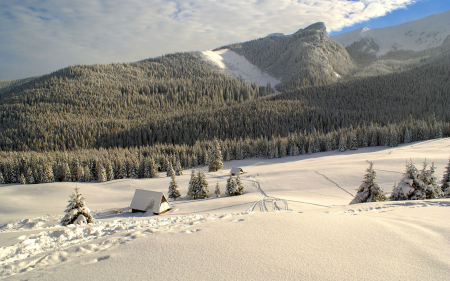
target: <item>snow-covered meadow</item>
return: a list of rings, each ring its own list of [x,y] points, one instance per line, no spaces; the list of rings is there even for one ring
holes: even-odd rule
[[[447,280],[450,273],[450,199],[385,202],[348,205],[353,198],[371,161],[379,184],[389,195],[395,182],[401,181],[407,159],[411,160],[420,170],[425,157],[429,165],[434,162],[439,181],[450,158],[450,138],[399,145],[395,148],[379,147],[342,152],[334,151],[269,160],[262,158],[225,162],[222,171],[206,173],[212,195],[209,199],[191,200],[186,197],[190,173],[189,169],[177,178],[182,196],[181,200],[171,201],[173,209],[159,216],[129,212],[128,208],[136,188],[167,192],[171,177],[148,179],[125,179],[102,183],[77,183],[96,221],[91,225],[62,227],[58,225],[76,183],[57,183],[33,185],[0,185],[0,277],[9,280],[197,280],[202,279],[225,280],[259,280],[264,279],[287,280]],[[245,172],[242,176],[246,192],[243,196],[215,198],[214,189],[218,181],[224,195],[226,182],[231,167],[241,167]],[[280,211],[275,211],[273,203],[276,198]],[[265,200],[260,200],[265,193]]]

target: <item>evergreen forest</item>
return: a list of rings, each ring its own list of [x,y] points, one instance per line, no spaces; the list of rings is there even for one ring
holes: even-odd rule
[[[155,177],[172,167],[192,168],[201,165],[208,165],[215,147],[219,147],[224,161],[254,157],[275,158],[337,149],[341,151],[370,146],[395,146],[402,143],[450,136],[450,49],[442,47],[426,59],[420,59],[426,52],[419,54],[402,53],[390,54],[378,60],[345,49],[337,43],[321,37],[322,33],[306,29],[294,36],[279,39],[288,51],[293,40],[300,40],[313,59],[308,61],[298,56],[298,63],[303,62],[306,68],[314,62],[314,48],[321,48],[335,70],[342,66],[343,79],[328,79],[330,72],[320,70],[323,65],[319,63],[313,76],[304,74],[304,70],[285,78],[279,87],[283,92],[275,95],[270,86],[249,85],[237,78],[227,75],[204,60],[200,53],[176,53],[134,63],[72,66],[44,76],[0,83],[0,183],[34,183],[58,181],[102,181],[123,178]],[[233,50],[245,54],[277,39],[270,38],[233,46]],[[392,66],[393,71],[377,72],[375,65]],[[265,63],[255,56],[253,60],[256,66]],[[393,61],[404,61],[403,68]],[[358,76],[358,68],[366,74]],[[296,79],[301,76],[307,80]]]

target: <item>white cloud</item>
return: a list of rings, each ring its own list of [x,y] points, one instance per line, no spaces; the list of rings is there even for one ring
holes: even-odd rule
[[[291,33],[318,21],[324,21],[329,31],[335,30],[377,17],[399,8],[403,8],[418,0],[314,0],[193,0],[189,1],[181,0],[80,0],[72,1],[50,0],[2,0],[0,7],[0,80],[15,79],[44,74],[70,65],[135,61],[172,52],[210,49],[223,45],[258,38],[274,32]]]

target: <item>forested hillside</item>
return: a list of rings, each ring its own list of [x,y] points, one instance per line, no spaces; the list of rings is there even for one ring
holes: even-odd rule
[[[163,120],[189,112],[197,112],[207,108],[236,103],[254,99],[267,93],[256,85],[250,86],[233,77],[221,73],[203,61],[199,55],[192,53],[180,53],[134,63],[69,67],[38,78],[5,85],[0,92],[0,150],[64,150],[102,146],[98,142],[100,136],[112,134],[151,122],[159,123]],[[130,141],[123,137],[124,147],[135,146],[136,140]],[[151,134],[150,139],[157,137]]]

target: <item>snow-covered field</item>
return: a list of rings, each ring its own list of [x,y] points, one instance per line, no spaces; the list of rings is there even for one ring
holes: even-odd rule
[[[261,86],[266,86],[268,82],[273,89],[277,92],[274,87],[275,85],[280,83],[281,81],[271,76],[267,73],[260,70],[254,65],[249,62],[245,57],[241,56],[234,52],[228,49],[224,49],[216,51],[202,51],[202,53],[206,59],[221,69],[226,73],[235,77],[243,79],[247,84],[255,83]]]
[[[116,180],[104,183],[77,183],[97,222],[86,226],[59,227],[59,222],[76,183],[57,183],[33,185],[0,185],[0,277],[9,280],[271,280],[448,280],[450,272],[450,199],[372,203],[349,205],[369,165],[366,161],[373,161],[379,185],[388,193],[402,177],[407,159],[411,159],[420,170],[425,157],[430,165],[434,161],[439,181],[450,156],[450,138],[412,143],[394,148],[380,147],[341,152],[335,151],[270,160],[262,158],[225,162],[223,170],[207,174],[212,197],[204,200],[191,200],[186,198],[190,170],[177,178],[183,198],[171,203],[174,209],[162,215],[133,214],[127,211],[136,188],[167,192],[170,178]],[[214,197],[214,187],[218,181],[223,192],[230,167],[242,167],[246,194],[235,197]],[[251,213],[246,212],[262,197],[262,192],[267,195],[265,204],[257,204]],[[275,211],[271,199],[278,198],[277,205],[282,211]]]

